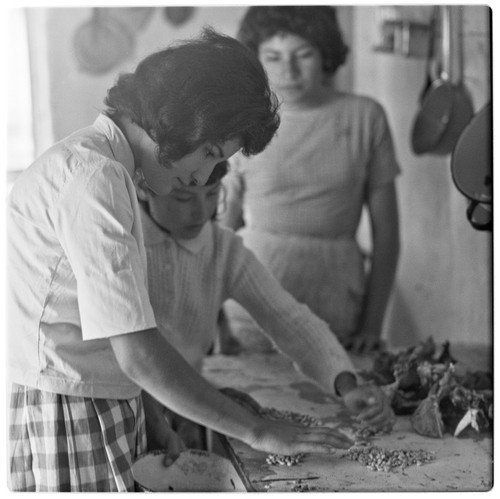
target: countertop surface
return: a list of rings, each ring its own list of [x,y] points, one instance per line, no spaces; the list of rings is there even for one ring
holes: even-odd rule
[[[434,460],[428,463],[390,471],[373,471],[356,461],[348,460],[346,451],[340,450],[331,455],[308,454],[300,463],[293,466],[274,465],[266,463],[267,453],[257,452],[236,439],[223,438],[225,447],[248,491],[267,492],[315,491],[360,492],[438,492],[489,491],[493,484],[493,443],[490,435],[479,434],[470,438],[460,438],[447,434],[441,439],[420,436],[413,430],[408,416],[398,416],[396,425],[390,434],[379,435],[369,440],[372,445],[386,449],[412,451],[423,450],[434,454]],[[294,369],[290,361],[278,353],[231,356],[215,355],[205,360],[204,376],[218,387],[232,387],[248,393],[263,407],[309,415],[321,420],[326,424],[343,430],[349,434],[353,427],[351,418],[341,403]],[[464,348],[464,356],[475,365],[475,369],[486,368],[484,352],[471,353],[470,349]],[[370,364],[366,358],[353,359],[357,367],[366,369]]]

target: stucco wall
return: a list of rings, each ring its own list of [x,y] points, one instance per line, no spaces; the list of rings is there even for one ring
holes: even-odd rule
[[[373,96],[380,100],[386,108],[394,134],[402,171],[398,181],[402,247],[401,258],[393,300],[393,307],[387,322],[387,336],[393,343],[411,344],[430,335],[439,340],[486,342],[491,341],[492,323],[492,275],[491,234],[473,229],[465,218],[466,200],[454,186],[450,170],[450,156],[416,155],[411,151],[410,142],[414,118],[419,108],[418,100],[425,81],[425,60],[381,53],[370,50],[379,38],[378,25],[372,21],[377,18],[377,9],[373,7],[356,8],[353,23],[353,51],[356,55],[354,66],[354,89],[358,92]],[[490,53],[489,8],[482,6],[464,6],[463,13],[464,82],[471,95],[476,111],[490,99]]]

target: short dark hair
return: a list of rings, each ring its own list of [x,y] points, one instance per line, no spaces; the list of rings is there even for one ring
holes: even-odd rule
[[[328,76],[333,76],[341,65],[345,63],[349,49],[345,43],[338,23],[336,9],[330,6],[256,6],[248,8],[241,22],[237,38],[258,56],[260,44],[276,35],[287,34],[294,34],[302,37],[314,45],[320,50],[323,61],[323,71]]]
[[[113,87],[109,89],[105,101],[108,116],[125,115],[149,134],[158,145],[157,157],[161,164],[168,164],[192,152],[205,142],[220,143],[236,138],[242,140],[242,153],[248,156],[261,152],[271,140],[279,126],[278,101],[269,86],[267,76],[255,54],[234,38],[218,33],[207,26],[199,37],[174,43],[168,47],[145,58],[132,73],[121,74]]]

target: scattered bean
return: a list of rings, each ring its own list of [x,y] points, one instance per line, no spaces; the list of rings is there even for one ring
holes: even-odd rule
[[[289,455],[269,454],[266,459],[266,462],[271,465],[292,466],[299,464],[306,455],[302,453],[293,455]]]
[[[292,492],[307,492],[316,490],[316,487],[312,486],[311,487],[308,483],[304,483],[301,479],[294,481],[294,484],[292,488]]]
[[[375,436],[379,433],[380,433],[377,429],[370,426],[362,425],[363,424],[359,425],[356,425],[353,427],[354,431],[354,436],[356,440],[366,440]]]

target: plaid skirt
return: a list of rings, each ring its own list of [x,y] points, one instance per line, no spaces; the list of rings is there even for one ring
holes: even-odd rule
[[[9,457],[10,463],[9,488],[13,491],[121,492],[134,491],[135,487],[131,469],[133,462],[146,451],[145,417],[141,397],[124,400],[98,399],[57,394],[19,385],[12,384],[9,429]]]

